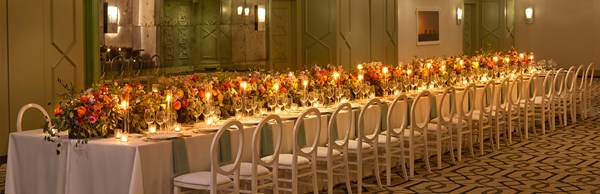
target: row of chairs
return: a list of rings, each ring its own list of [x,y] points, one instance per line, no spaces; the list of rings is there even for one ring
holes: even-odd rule
[[[149,82],[154,79],[162,75],[162,70],[160,64],[160,58],[158,55],[154,55],[148,60],[144,60],[141,56],[137,56],[127,59],[122,56],[117,56],[110,60],[106,61],[101,61],[102,65],[101,70],[101,75],[100,79],[105,83],[122,82],[136,82],[140,83],[145,82]]]

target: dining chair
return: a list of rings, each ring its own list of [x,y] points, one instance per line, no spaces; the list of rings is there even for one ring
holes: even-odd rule
[[[363,165],[368,161],[372,161],[373,173],[375,175],[378,187],[382,187],[379,168],[378,151],[379,136],[381,125],[381,101],[377,98],[372,98],[361,110],[358,117],[358,124],[355,128],[357,135],[356,139],[348,141],[348,152],[350,156],[356,160],[354,161],[349,161],[348,164],[356,166],[357,182],[358,194],[362,193],[363,177]],[[368,111],[370,119],[365,118]]]
[[[588,72],[587,75],[586,85],[584,99],[585,108],[585,112],[586,118],[592,109],[592,104],[591,102],[593,90],[593,85],[592,87],[595,70],[595,68],[593,63],[590,63],[587,69]]]
[[[584,101],[586,91],[587,81],[589,70],[589,65],[586,66],[582,65],[580,66],[581,70],[581,77],[578,82],[576,88],[577,86],[577,89],[573,97],[574,105],[576,110],[575,114],[580,116],[582,120],[586,119],[586,115],[585,112],[587,108],[585,108],[585,99]]]
[[[464,145],[468,147],[472,157],[475,158],[473,143],[474,145],[473,133],[473,124],[472,118],[475,107],[473,102],[476,97],[476,83],[471,83],[467,84],[462,94],[456,98],[457,102],[458,100],[457,107],[458,114],[457,121],[453,121],[455,132],[456,137],[455,137],[457,145],[457,160],[462,162],[462,156],[463,140],[469,143]],[[462,138],[467,137],[464,139]]]
[[[484,155],[483,147],[484,149],[484,142],[486,135],[486,129],[488,133],[487,136],[489,140],[492,152],[495,148],[494,143],[494,134],[492,126],[492,118],[496,115],[493,109],[493,98],[495,94],[494,87],[495,80],[487,81],[482,89],[481,97],[475,98],[478,105],[479,103],[478,109],[473,110],[473,117],[472,115],[473,122],[473,126],[475,126],[477,130],[472,131],[477,134],[479,145],[480,155]]]
[[[564,113],[567,111],[563,105],[563,103],[566,91],[565,87],[566,73],[564,73],[564,69],[560,68],[555,74],[554,81],[554,91],[552,100],[553,100],[552,104],[553,110],[555,114],[555,118],[550,118],[555,122],[556,119],[558,119],[560,124],[562,127],[566,126],[565,118],[566,116]]]
[[[406,163],[404,153],[405,151],[404,138],[407,134],[408,130],[405,130],[408,124],[408,116],[407,112],[408,106],[408,98],[404,93],[396,97],[391,103],[388,110],[387,109],[386,121],[387,130],[381,132],[379,141],[380,151],[384,151],[380,155],[380,159],[383,159],[386,173],[386,185],[391,187],[392,159],[394,158],[398,158],[397,164],[401,165],[401,170],[402,170],[404,179],[407,180],[408,178],[406,170]]]
[[[409,177],[414,177],[415,166],[415,162],[416,158],[415,153],[417,150],[421,151],[421,155],[426,165],[428,173],[431,173],[431,169],[429,161],[428,142],[427,134],[430,122],[430,118],[431,104],[427,102],[420,102],[427,99],[433,96],[430,91],[424,90],[417,95],[414,100],[411,106],[410,111],[410,126],[406,129],[409,129],[409,136],[406,140],[408,145],[409,163]],[[427,115],[423,118],[417,117],[419,115]]]
[[[565,84],[566,90],[563,97],[563,107],[564,111],[563,112],[565,123],[566,126],[567,122],[567,116],[570,116],[571,120],[571,124],[576,122],[575,113],[575,104],[573,101],[574,93],[575,95],[577,88],[576,90],[577,75],[580,73],[582,66],[577,67],[577,71],[573,71],[574,67],[576,66],[572,66],[567,73],[566,77],[565,78]]]
[[[50,129],[52,128],[52,123],[49,115],[44,108],[39,105],[35,103],[30,103],[21,107],[18,113],[17,118],[17,123],[16,121],[17,127],[17,132],[22,132],[22,121],[24,113],[29,109],[32,108],[39,110],[44,116],[45,122],[47,122],[47,126],[49,130]]]
[[[174,194],[178,194],[182,192],[183,189],[204,190],[209,190],[211,194],[216,194],[220,190],[225,190],[232,191],[235,193],[239,193],[240,181],[240,171],[241,157],[244,150],[243,147],[244,143],[243,126],[241,122],[236,120],[232,120],[221,126],[214,136],[210,148],[210,158],[211,164],[210,171],[201,171],[189,173],[178,176],[173,179],[174,185]],[[224,168],[219,160],[219,149],[222,135],[226,131],[233,127],[237,128],[237,133],[231,133],[232,135],[237,134],[238,144],[237,153],[234,161],[226,168]],[[229,177],[233,175],[233,179]]]
[[[527,79],[522,81],[521,88],[521,97],[519,109],[520,113],[519,114],[520,118],[522,118],[524,122],[521,123],[523,127],[525,140],[528,140],[529,130],[530,126],[532,128],[532,132],[537,136],[537,131],[535,125],[535,100],[537,92],[537,87],[535,87],[536,81],[539,76],[538,72],[528,75]]]
[[[523,75],[519,74],[512,78],[509,82],[509,86],[507,95],[508,97],[508,111],[506,112],[507,122],[508,138],[509,144],[512,144],[512,135],[513,131],[517,132],[521,141],[523,141],[523,135],[520,128],[521,124],[520,109],[521,101],[523,94],[521,89],[523,86]]]
[[[326,175],[327,191],[329,194],[333,193],[333,187],[335,184],[334,179],[334,175],[342,176],[345,180],[347,192],[352,194],[348,162],[348,143],[352,129],[353,118],[352,115],[352,106],[348,103],[340,103],[337,107],[334,112],[330,115],[330,119],[328,123],[327,138],[327,146],[317,146],[317,161],[321,163],[325,163],[325,169],[319,168],[319,164],[317,172]],[[341,139],[331,134],[340,132],[339,127],[343,128],[343,135]],[[340,113],[347,114],[347,115],[340,115]],[[341,116],[342,120],[337,118]]]
[[[437,165],[438,169],[442,169],[442,158],[444,149],[449,150],[453,165],[455,162],[454,152],[453,133],[457,127],[461,127],[466,121],[461,120],[460,116],[458,116],[455,110],[457,106],[455,100],[451,99],[456,97],[456,89],[453,87],[447,87],[442,94],[439,104],[437,101],[436,96],[432,94],[429,98],[432,99],[429,103],[435,103],[436,107],[437,117],[430,120],[427,129],[428,149],[435,148],[437,159]]]
[[[550,80],[555,80],[553,76],[555,72],[551,70],[546,73],[544,78],[541,90],[543,91],[540,96],[535,97],[533,106],[535,114],[534,115],[534,121],[533,125],[535,125],[535,121],[539,121],[541,123],[542,135],[546,135],[546,121],[550,128],[550,130],[554,131],[555,127],[553,124],[552,119],[556,117],[554,117],[553,99],[554,87],[554,81]]]
[[[315,108],[308,108],[300,114],[295,123],[293,133],[292,153],[281,153],[279,156],[279,170],[286,171],[292,176],[290,177],[282,177],[281,174],[278,178],[279,182],[283,182],[291,184],[291,188],[285,188],[280,184],[279,190],[290,192],[294,194],[298,193],[299,185],[300,183],[312,186],[313,193],[318,194],[317,163],[317,154],[318,150],[317,148],[322,126],[320,121],[321,117],[321,114],[319,110]],[[300,129],[305,127],[308,119],[316,119],[318,123],[314,133],[311,133],[299,134],[304,131]],[[301,145],[299,139],[300,135],[312,135],[313,142],[306,147]],[[300,182],[300,179],[305,177],[310,178],[311,182]],[[269,156],[263,158],[263,160],[270,160]],[[307,136],[306,139],[310,139]]]
[[[252,155],[251,162],[242,162],[240,165],[240,180],[244,182],[250,182],[250,190],[242,190],[240,192],[256,194],[260,190],[271,188],[273,193],[279,193],[279,185],[277,180],[278,174],[279,157],[282,141],[282,119],[277,115],[269,115],[261,120],[254,131],[252,138],[251,153]],[[263,135],[263,128],[268,125],[271,126],[272,131],[265,130],[264,133],[276,134],[272,140],[273,145],[269,145],[265,144],[265,146],[273,146],[273,153],[269,153],[269,157],[261,157],[262,146],[266,140],[262,139]],[[231,167],[232,164],[223,167],[226,168]]]
[[[505,144],[508,148],[510,145],[508,138],[509,123],[507,122],[511,119],[511,115],[509,109],[510,105],[508,101],[508,93],[509,83],[510,77],[505,77],[495,84],[494,91],[493,104],[491,116],[492,116],[491,123],[494,128],[494,132],[496,145],[496,149],[500,150],[500,135],[502,134]]]

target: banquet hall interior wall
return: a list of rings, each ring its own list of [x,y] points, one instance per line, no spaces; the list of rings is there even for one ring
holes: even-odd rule
[[[56,81],[57,76],[80,87],[84,86],[84,53],[83,6],[81,1],[13,0],[0,0],[0,155],[6,155],[8,142],[8,134],[16,130],[16,115],[20,107],[28,103],[37,103],[45,106],[48,112],[52,113],[52,106],[46,106],[50,102],[55,101],[55,94],[59,92],[60,85]],[[576,1],[554,0],[517,0],[515,4],[515,49],[535,52],[538,59],[554,59],[563,66],[593,62],[600,63],[600,9],[600,0],[580,0]],[[414,56],[427,57],[461,54],[463,37],[462,26],[455,23],[455,9],[463,4],[464,0],[398,0],[398,25],[397,56],[399,61],[410,61]],[[441,43],[437,45],[423,46],[416,46],[416,15],[414,11],[418,8],[435,8],[440,10]],[[25,128],[40,128],[41,115],[30,111],[26,117],[38,117],[36,121],[27,120]],[[534,7],[534,24],[524,24],[524,7]],[[480,0],[484,1],[498,1],[496,0]]]

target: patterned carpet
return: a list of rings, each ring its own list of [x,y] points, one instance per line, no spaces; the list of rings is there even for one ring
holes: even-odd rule
[[[547,133],[545,137],[537,137],[530,135],[529,140],[525,142],[519,142],[519,138],[513,138],[513,145],[506,147],[503,143],[501,149],[492,153],[488,148],[483,156],[473,158],[465,151],[463,155],[463,161],[454,165],[447,163],[439,171],[432,161],[432,173],[427,173],[423,160],[417,161],[417,173],[414,178],[407,181],[400,176],[401,172],[396,170],[392,178],[393,184],[389,187],[377,188],[375,178],[372,177],[364,180],[369,184],[363,187],[363,192],[374,193],[600,193],[600,95],[597,94],[600,89],[600,80],[596,79],[594,83],[593,109],[589,118],[563,128],[557,128],[556,132]],[[334,193],[346,193],[344,185],[336,185]],[[354,186],[353,191],[357,191],[356,184],[351,184]],[[382,180],[385,186],[384,175],[382,172]],[[444,156],[445,161],[450,156]]]

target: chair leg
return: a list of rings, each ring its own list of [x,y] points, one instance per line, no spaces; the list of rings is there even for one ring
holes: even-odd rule
[[[331,160],[327,160],[327,190],[328,194],[332,194],[333,192],[333,161]]]
[[[362,193],[363,175],[362,176],[363,169],[362,154],[360,150],[357,153],[357,191],[358,189],[357,193],[361,194]]]
[[[473,158],[475,158],[474,149],[474,142],[472,126],[470,123],[468,127],[469,133],[468,132],[469,136],[469,146],[472,159]]]
[[[462,139],[463,133],[462,135],[462,130],[463,129],[459,128],[457,130],[457,154],[458,154],[457,158],[459,162],[462,161]]]
[[[409,162],[410,178],[412,178],[414,177],[415,165],[415,157],[414,148],[415,147],[411,146],[408,148],[410,149],[409,152]]]
[[[428,173],[431,173],[431,168],[429,158],[429,153],[427,145],[427,143],[425,143],[424,150],[424,159]]]
[[[177,186],[174,186],[174,194],[180,194],[181,192],[181,188]]]
[[[379,161],[378,152],[377,148],[374,148],[373,154],[374,154],[374,172],[376,176],[377,182],[379,188],[382,188],[382,184],[380,172],[381,172],[379,168]]]
[[[346,165],[345,166],[345,174],[346,182],[347,192],[350,194],[352,194],[352,189],[350,181],[350,174],[348,162],[349,162],[348,158],[348,154],[345,154],[344,157],[344,161]],[[348,151],[344,152],[347,153],[347,152]]]
[[[439,136],[437,140],[437,145],[436,149],[437,153],[437,165],[438,169],[442,170],[442,146],[441,139]]]
[[[317,162],[316,157],[311,161],[312,165],[312,169],[313,175],[312,174],[313,191],[314,194],[318,194],[319,192],[318,186],[317,167]]]
[[[391,184],[391,150],[390,146],[392,145],[386,145],[386,163],[385,161],[386,169],[386,186],[390,186]]]

